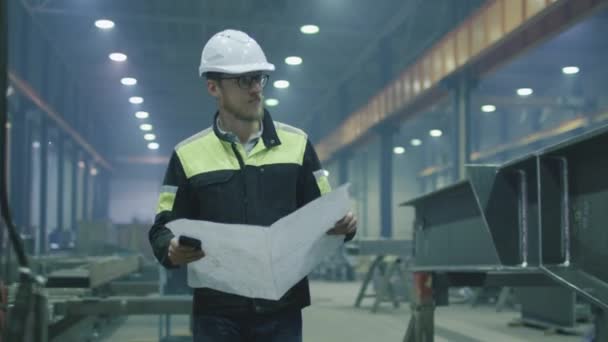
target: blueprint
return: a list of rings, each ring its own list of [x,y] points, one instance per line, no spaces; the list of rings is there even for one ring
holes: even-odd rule
[[[198,261],[188,264],[188,286],[195,288],[206,287],[228,293],[254,298],[278,300],[294,285],[306,276],[324,259],[336,253],[344,239],[344,235],[330,236],[325,233],[350,211],[351,205],[347,184],[319,198],[273,224],[269,227],[249,225],[227,224],[182,219],[171,222],[166,226],[177,236],[184,235],[199,239],[206,256]]]

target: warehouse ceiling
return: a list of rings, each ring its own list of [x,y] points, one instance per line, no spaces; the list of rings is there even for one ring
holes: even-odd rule
[[[482,4],[484,0],[385,0],[381,1],[313,0],[309,1],[245,0],[204,1],[196,0],[114,0],[92,1],[70,0],[22,0],[87,98],[90,113],[103,129],[110,129],[113,137],[105,146],[95,146],[112,161],[148,161],[167,157],[175,144],[210,125],[215,104],[207,94],[205,83],[196,75],[201,49],[212,34],[227,28],[245,30],[261,44],[269,60],[277,66],[265,93],[266,98],[276,98],[280,104],[269,108],[275,119],[306,129],[315,142],[327,134],[347,115],[365,102],[435,41],[454,27]],[[149,150],[138,125],[149,122],[160,146],[159,150]],[[98,29],[94,24],[97,19],[111,19],[116,25],[108,30]],[[300,32],[300,27],[307,24],[318,25],[319,34],[305,35]],[[124,53],[129,58],[123,63],[112,62],[107,56],[114,52]],[[284,61],[287,56],[300,56],[304,63],[296,66],[287,65]],[[271,80],[289,80],[290,88],[275,89]],[[137,79],[137,85],[129,87],[121,84],[121,79],[128,76]],[[129,104],[130,96],[142,96],[143,104]],[[137,111],[150,112],[149,118],[141,120],[134,116]]]

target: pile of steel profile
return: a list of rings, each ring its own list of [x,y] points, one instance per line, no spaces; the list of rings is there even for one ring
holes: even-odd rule
[[[503,165],[467,165],[467,177],[464,181],[404,203],[415,208],[413,271],[433,274],[435,279],[445,279],[445,292],[449,286],[543,286],[560,285],[574,291],[594,307],[597,340],[608,340],[608,268],[604,265],[608,257],[608,176],[608,155],[605,151],[608,144],[608,128],[602,128]],[[425,322],[410,323],[412,329],[424,329]]]
[[[59,269],[51,272],[47,275],[47,287],[52,288],[97,288],[114,280],[137,271],[140,267],[141,263],[141,259],[139,255],[101,257],[92,259],[87,262],[72,268]]]

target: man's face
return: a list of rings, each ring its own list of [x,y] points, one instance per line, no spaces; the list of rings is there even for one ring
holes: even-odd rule
[[[259,121],[263,115],[263,87],[267,80],[267,76],[259,73],[251,73],[240,75],[223,75],[220,80],[215,80],[218,89],[216,97],[218,98],[219,106],[226,111],[233,114],[237,119],[245,121]]]

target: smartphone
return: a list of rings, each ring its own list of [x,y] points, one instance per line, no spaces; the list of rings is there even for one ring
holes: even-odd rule
[[[178,242],[180,246],[185,246],[194,248],[196,250],[200,250],[202,249],[201,245],[201,241],[198,239],[182,235],[178,237]]]

